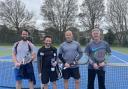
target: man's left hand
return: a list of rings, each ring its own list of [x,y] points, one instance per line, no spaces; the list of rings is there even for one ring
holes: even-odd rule
[[[101,62],[100,64],[99,62],[99,67],[104,67],[105,66],[105,62]]]

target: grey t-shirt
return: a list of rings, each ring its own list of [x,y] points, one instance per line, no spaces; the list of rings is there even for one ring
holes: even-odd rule
[[[89,61],[90,60],[94,63],[99,63],[103,61],[104,61],[104,54],[107,53],[111,53],[111,50],[108,43],[104,41],[101,41],[97,43],[94,41],[90,41],[92,42],[88,43],[85,49],[85,54],[86,52],[89,57]],[[92,69],[93,69],[92,63],[89,62],[89,67],[87,68]],[[98,51],[96,56],[98,56],[96,60],[94,57],[94,55],[96,51]]]
[[[79,60],[82,56],[83,51],[82,53],[82,51],[79,43],[75,41],[71,41],[73,42],[63,42],[60,46],[59,50],[59,54],[62,54],[62,56],[66,63],[70,63],[69,64],[73,62],[75,58],[76,59]]]
[[[16,42],[13,47],[12,50],[13,53],[16,53],[16,58],[18,62],[19,60],[19,62],[24,60],[22,59],[26,56],[31,58],[31,53],[34,53],[32,52],[36,53],[35,50],[36,52],[35,47],[31,42],[27,41],[21,41],[23,40],[19,41],[18,43]],[[28,43],[31,48],[31,52],[30,54],[29,50]],[[16,44],[18,44],[17,47],[17,54],[15,48],[15,46],[16,48]]]

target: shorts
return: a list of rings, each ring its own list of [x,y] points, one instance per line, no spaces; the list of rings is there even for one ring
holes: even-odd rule
[[[34,71],[33,67],[32,62],[25,65],[22,65],[18,68],[16,68],[14,69],[15,77],[16,80],[28,79],[32,81],[33,81],[34,84],[36,84],[35,75],[34,76]]]
[[[68,78],[72,77],[77,80],[80,79],[79,67],[75,67],[77,68],[70,68],[64,69],[62,70],[62,74],[64,79],[70,79]]]
[[[43,84],[47,84],[50,80],[50,82],[54,82],[54,81],[58,80],[58,76],[56,71],[51,71],[51,68],[43,68],[42,71],[41,75],[42,73],[41,78],[42,85]]]

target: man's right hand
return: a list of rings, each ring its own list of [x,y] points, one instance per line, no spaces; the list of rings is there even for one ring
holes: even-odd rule
[[[65,62],[65,67],[68,68],[70,67],[70,64],[66,63]]]
[[[22,64],[18,62],[15,62],[15,66],[18,67]]]
[[[95,63],[94,62],[93,67],[94,69],[98,69],[99,68],[97,64]]]

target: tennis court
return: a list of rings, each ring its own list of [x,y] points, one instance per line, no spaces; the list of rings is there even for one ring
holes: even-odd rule
[[[106,68],[106,89],[128,89],[128,56],[127,54],[123,54],[117,51],[113,51],[109,61],[110,65],[109,64]],[[10,53],[11,48],[6,48],[0,47],[0,51],[1,51],[5,52],[4,56],[3,54],[0,54],[0,89],[15,89],[15,81],[13,68],[14,66],[11,60],[11,55],[8,54],[8,50]],[[87,87],[87,65],[80,65],[81,81],[80,89],[86,89]],[[38,77],[37,64],[38,63],[34,62],[34,69],[36,77],[36,83],[35,88],[40,88],[40,81]],[[61,79],[57,81],[58,89],[64,89],[63,79]],[[73,79],[71,79],[69,83],[69,89],[75,89]],[[25,79],[23,82],[23,86],[24,88],[28,88],[28,83]],[[98,89],[97,78],[95,84],[95,89]],[[49,82],[49,89],[52,89],[52,86]],[[7,52],[7,56],[6,54],[5,56],[6,53],[6,52]]]

